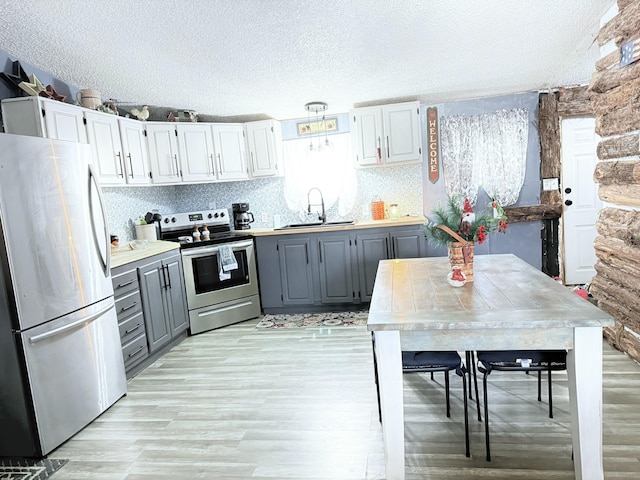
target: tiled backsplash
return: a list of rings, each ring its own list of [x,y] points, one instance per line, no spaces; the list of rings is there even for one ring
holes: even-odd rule
[[[280,215],[283,224],[300,221],[296,213],[289,210],[284,199],[284,178],[265,178],[245,181],[186,185],[138,187],[103,187],[107,213],[107,219],[111,233],[119,235],[122,242],[128,242],[135,238],[134,221],[148,212],[156,210],[160,213],[171,213],[195,210],[208,209],[212,206],[231,209],[232,203],[248,202],[256,220],[252,228],[274,227],[274,215]],[[343,218],[338,217],[336,205],[327,210],[327,218],[331,220],[348,219],[360,220],[370,218],[369,204],[376,194],[387,204],[398,203],[399,215],[414,214],[422,214],[423,194],[422,188],[421,165],[400,165],[385,167],[375,167],[357,170],[357,178],[358,192],[353,209]]]

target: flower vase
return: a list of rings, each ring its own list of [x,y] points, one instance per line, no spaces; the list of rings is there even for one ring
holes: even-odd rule
[[[448,244],[448,254],[450,262],[452,268],[456,266],[461,268],[466,278],[466,282],[473,282],[473,269],[474,243],[469,243],[453,242]]]

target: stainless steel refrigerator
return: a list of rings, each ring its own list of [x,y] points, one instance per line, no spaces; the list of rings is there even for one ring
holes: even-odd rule
[[[0,133],[0,456],[40,457],[46,455],[89,423],[126,393],[126,380],[110,275],[110,244],[99,186],[90,166],[91,153],[88,145]]]

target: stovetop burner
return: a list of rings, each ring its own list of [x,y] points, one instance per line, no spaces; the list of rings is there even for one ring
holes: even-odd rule
[[[160,224],[160,234],[161,240],[180,242],[182,248],[192,248],[225,243],[252,238],[250,234],[231,232],[229,213],[226,209],[216,209],[214,210],[206,210],[194,212],[163,214]],[[201,233],[205,224],[209,232],[209,240],[193,241],[193,234],[195,225]]]

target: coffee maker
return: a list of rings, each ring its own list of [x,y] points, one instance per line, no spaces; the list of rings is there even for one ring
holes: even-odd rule
[[[249,203],[233,203],[232,206],[234,225],[234,230],[241,230],[250,229],[250,223],[254,223],[254,217],[252,213],[248,211],[249,209]]]

